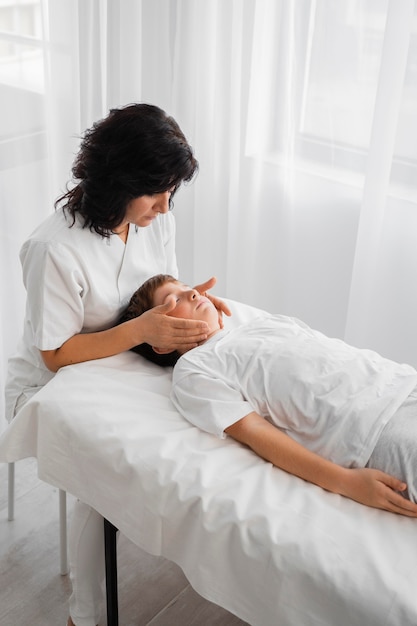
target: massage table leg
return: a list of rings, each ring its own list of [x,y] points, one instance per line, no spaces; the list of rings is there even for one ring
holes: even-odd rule
[[[106,587],[107,619],[107,626],[118,626],[119,622],[118,615],[118,600],[117,577],[117,547],[116,542],[117,528],[106,519],[104,520],[105,563]]]
[[[63,576],[67,575],[69,570],[68,566],[67,537],[67,508],[66,491],[59,489],[59,517],[60,539],[60,572]]]

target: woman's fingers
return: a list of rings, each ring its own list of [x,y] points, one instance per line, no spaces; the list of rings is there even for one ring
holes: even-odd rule
[[[219,312],[220,314],[223,313],[228,316],[232,315],[231,311],[227,304],[222,300],[221,299],[211,295],[212,294],[206,294],[206,295],[211,301]]]
[[[208,330],[208,324],[203,321],[178,318],[167,315],[175,306],[175,298],[170,298],[167,302],[148,311],[140,316],[141,320],[141,326],[142,342],[155,346],[164,350],[186,349],[196,346],[207,338]]]
[[[217,281],[216,277],[211,277],[211,278],[204,282],[204,283],[197,285],[194,287],[198,292],[202,294],[206,291],[212,289],[215,285]]]
[[[221,299],[206,292],[212,288],[213,288],[217,281],[216,277],[212,277],[203,283],[195,286],[195,289],[200,293],[204,295],[209,298],[219,312],[219,324],[222,329],[223,327],[222,314],[224,313],[225,315],[230,316],[232,315],[231,311],[227,304]]]

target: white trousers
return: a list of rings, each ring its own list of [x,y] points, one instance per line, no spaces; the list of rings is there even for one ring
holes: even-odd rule
[[[103,607],[105,567],[104,562],[104,519],[96,511],[86,504],[76,500],[74,504],[69,536],[69,554],[70,576],[72,584],[72,593],[69,603],[69,613],[75,626],[94,626],[98,624]],[[26,403],[29,398],[26,394],[21,394],[16,405],[16,412]]]
[[[104,592],[104,577],[105,573],[104,558],[104,521],[102,516],[89,506],[77,500],[74,505],[69,536],[69,552],[70,574],[72,585],[72,594],[70,598],[69,606],[71,619],[76,626],[96,626],[99,621],[103,606]]]

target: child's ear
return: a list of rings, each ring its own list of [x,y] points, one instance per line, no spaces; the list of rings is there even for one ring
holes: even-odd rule
[[[157,346],[152,346],[153,351],[158,354],[168,354],[174,351],[175,350],[168,349],[164,349],[166,350],[156,347]]]

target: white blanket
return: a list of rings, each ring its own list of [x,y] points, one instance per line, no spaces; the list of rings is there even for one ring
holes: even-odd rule
[[[326,492],[276,468],[231,439],[220,440],[191,426],[178,415],[169,399],[171,372],[146,362],[131,352],[118,356],[63,368],[21,411],[0,438],[0,461],[14,461],[30,456],[38,457],[39,478],[67,491],[94,507],[136,544],[151,553],[165,556],[181,566],[193,587],[206,598],[222,606],[254,626],[417,626],[417,521],[379,511]],[[232,302],[234,322],[249,319],[260,312]]]

